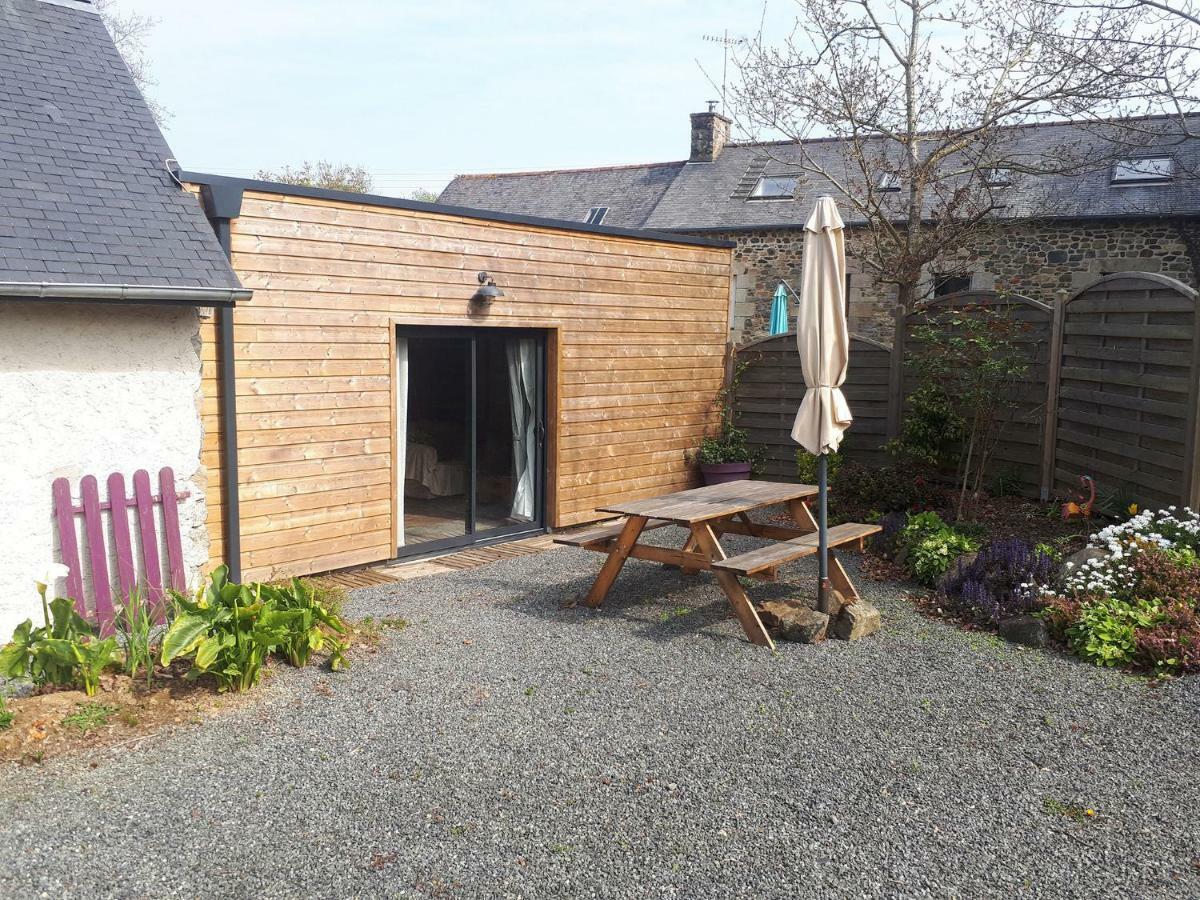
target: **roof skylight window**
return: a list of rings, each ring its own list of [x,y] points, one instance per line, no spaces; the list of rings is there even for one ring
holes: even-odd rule
[[[1146,157],[1128,158],[1117,160],[1113,167],[1111,182],[1116,185],[1166,183],[1173,179],[1173,159],[1168,156],[1158,156],[1156,157]]]
[[[881,192],[899,192],[901,188],[901,179],[899,173],[891,172],[885,172],[880,175],[877,184],[877,189]]]
[[[592,207],[589,211],[585,220],[586,224],[593,225],[601,225],[609,209],[608,207]]]
[[[750,199],[793,199],[799,179],[798,175],[765,175],[759,178],[750,194]]]

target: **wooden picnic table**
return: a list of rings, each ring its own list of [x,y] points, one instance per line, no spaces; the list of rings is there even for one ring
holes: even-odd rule
[[[607,554],[606,559],[584,602],[592,608],[601,605],[628,557],[678,566],[686,574],[712,570],[750,641],[773,648],[773,642],[739,580],[741,576],[773,581],[780,565],[817,553],[817,524],[806,502],[817,496],[817,487],[812,485],[743,480],[676,492],[597,508],[629,517],[624,521],[557,538],[556,542]],[[852,603],[859,595],[831,548],[856,543],[861,547],[866,537],[878,531],[878,526],[849,523],[829,528],[829,574],[833,587]],[[689,535],[681,550],[638,542],[645,531],[674,524],[689,529]],[[724,534],[748,535],[775,542],[729,558],[719,543]],[[786,505],[794,526],[753,522],[750,512],[779,504]]]

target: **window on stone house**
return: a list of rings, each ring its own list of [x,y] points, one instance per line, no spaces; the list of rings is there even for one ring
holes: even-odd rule
[[[935,274],[933,279],[934,283],[934,296],[939,297],[970,290],[971,276],[959,274]]]
[[[790,199],[794,198],[799,178],[797,175],[765,175],[760,177],[749,195],[749,199]]]
[[[1114,164],[1110,182],[1115,185],[1170,183],[1173,177],[1173,159],[1167,155],[1156,157],[1143,157],[1120,159]]]
[[[585,219],[585,223],[591,225],[601,225],[609,209],[608,207],[592,207],[589,211]]]

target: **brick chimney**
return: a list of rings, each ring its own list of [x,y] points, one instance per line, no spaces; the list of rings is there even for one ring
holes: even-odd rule
[[[717,101],[708,101],[709,108],[707,112],[691,114],[691,139],[690,162],[711,162],[715,161],[728,141],[731,120],[716,112]]]

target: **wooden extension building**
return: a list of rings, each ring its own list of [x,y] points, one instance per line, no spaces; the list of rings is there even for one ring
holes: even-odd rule
[[[597,519],[596,505],[689,487],[692,477],[686,454],[717,421],[716,399],[723,382],[731,300],[731,243],[709,239],[635,231],[186,172],[252,300],[219,312],[202,326],[204,453],[212,563],[229,562],[251,579],[315,573],[537,532]]]

